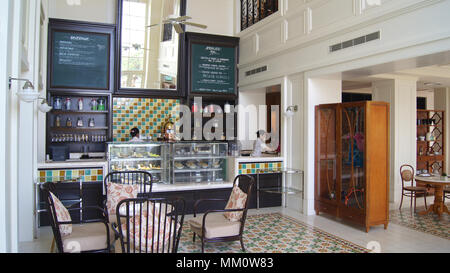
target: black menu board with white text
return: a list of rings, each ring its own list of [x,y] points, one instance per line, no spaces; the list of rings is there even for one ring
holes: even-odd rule
[[[52,34],[51,82],[50,84],[52,88],[68,88],[108,90],[110,81],[110,45],[111,39],[110,35],[103,33],[88,33],[73,31],[55,30]]]

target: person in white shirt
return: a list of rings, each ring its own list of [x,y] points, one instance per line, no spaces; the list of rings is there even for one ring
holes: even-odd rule
[[[266,143],[267,137],[268,137],[266,132],[263,130],[259,130],[257,133],[257,139],[254,144],[254,148],[252,153],[251,156],[256,157],[260,157],[264,151],[265,152],[273,151]]]
[[[130,131],[130,135],[132,139],[131,138],[130,142],[143,142],[142,138],[141,140],[140,138],[140,134],[139,129],[135,127],[136,128],[131,129]]]

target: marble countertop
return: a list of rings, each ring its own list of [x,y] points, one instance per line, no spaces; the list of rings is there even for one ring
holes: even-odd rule
[[[188,183],[166,184],[154,184],[152,188],[153,193],[154,192],[159,192],[180,191],[198,190],[207,189],[213,189],[228,188],[232,188],[233,186],[233,182],[230,182],[226,181],[224,182],[208,182]]]
[[[107,165],[107,161],[104,159],[89,159],[85,160],[78,160],[56,161],[47,161],[39,163],[38,164],[38,169],[43,169],[64,168],[98,168],[102,168]]]
[[[263,155],[259,157],[245,156],[236,157],[233,159],[239,162],[275,162],[284,161],[284,157],[281,157],[277,155],[263,154],[265,155]]]

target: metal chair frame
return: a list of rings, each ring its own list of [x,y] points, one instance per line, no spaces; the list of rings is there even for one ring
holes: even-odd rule
[[[242,249],[245,253],[245,247],[243,241],[243,233],[245,225],[249,203],[255,182],[254,178],[248,175],[239,175],[234,178],[233,188],[239,180],[239,187],[247,194],[247,199],[244,208],[240,209],[209,210],[204,213],[202,221],[202,234],[197,234],[201,240],[201,250],[203,254],[205,243],[210,242],[219,242],[240,241]],[[244,212],[240,220],[240,230],[238,235],[223,237],[211,238],[207,238],[203,235],[206,234],[206,226],[207,216],[212,213],[227,212],[240,212],[238,211]],[[229,200],[221,199],[199,199],[194,204],[194,217],[196,217],[197,212],[199,204],[205,202],[212,202],[223,201],[227,202]],[[249,179],[248,186],[246,190],[242,189],[242,186],[239,179],[244,178],[244,177]],[[193,238],[193,242],[195,242],[196,233],[194,231]]]

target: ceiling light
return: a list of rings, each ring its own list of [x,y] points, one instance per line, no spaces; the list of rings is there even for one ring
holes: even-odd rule
[[[425,81],[424,86],[441,86],[442,84],[438,82],[426,82]]]

